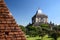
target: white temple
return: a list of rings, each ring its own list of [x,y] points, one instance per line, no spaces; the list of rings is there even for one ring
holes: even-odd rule
[[[43,13],[41,9],[38,9],[36,13],[32,18],[32,25],[33,23],[36,27],[37,24],[37,26],[41,24],[42,23],[47,23],[48,22],[47,18],[48,20],[48,16]]]

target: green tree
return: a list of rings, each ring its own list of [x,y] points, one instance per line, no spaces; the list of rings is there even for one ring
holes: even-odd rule
[[[19,25],[20,29],[21,28],[24,33],[26,33],[26,29],[23,25]]]
[[[52,38],[54,38],[54,40],[58,40],[57,39],[58,36],[56,32],[53,32],[51,35]]]
[[[27,26],[29,27],[26,27],[27,31],[27,35],[34,36],[38,35],[37,34],[36,29],[37,31],[36,27],[31,26]]]
[[[46,28],[50,27],[49,26],[48,24],[42,24],[39,26]]]
[[[27,35],[29,35],[32,36],[30,35],[35,36],[39,36],[40,35],[41,27],[29,26],[25,28],[27,29]]]

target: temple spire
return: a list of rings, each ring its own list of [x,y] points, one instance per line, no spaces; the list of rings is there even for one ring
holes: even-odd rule
[[[38,7],[37,14],[42,14],[42,10],[39,8]]]

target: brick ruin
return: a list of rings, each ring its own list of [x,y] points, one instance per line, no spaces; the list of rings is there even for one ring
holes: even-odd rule
[[[21,31],[20,27],[17,26],[19,25],[17,25],[15,20],[11,14],[4,1],[5,0],[0,0],[0,40],[26,40],[24,33]]]

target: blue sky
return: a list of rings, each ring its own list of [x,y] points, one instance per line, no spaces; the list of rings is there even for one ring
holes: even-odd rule
[[[31,18],[35,15],[38,8],[40,8],[43,12],[44,14],[48,15],[48,22],[52,21],[52,22],[56,24],[60,24],[60,0],[5,0],[6,3],[10,11],[14,17],[17,23],[17,24],[26,26],[27,24],[31,23]]]

